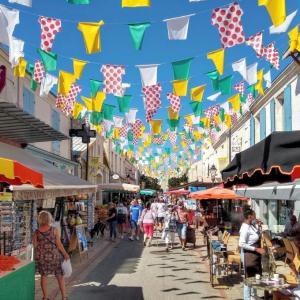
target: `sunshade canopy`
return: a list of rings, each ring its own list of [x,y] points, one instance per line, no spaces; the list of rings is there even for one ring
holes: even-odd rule
[[[129,184],[123,183],[110,183],[106,184],[102,184],[98,185],[98,189],[103,191],[116,192],[125,192],[123,191],[130,192],[138,192],[140,188],[138,185]]]
[[[202,200],[219,200],[226,199],[243,200],[247,200],[247,198],[239,196],[232,190],[217,186],[206,190],[195,192],[190,194],[191,199]]]
[[[170,195],[176,195],[180,196],[183,195],[187,195],[191,193],[189,191],[180,189],[181,190],[174,190],[166,192],[165,194]]]
[[[142,189],[144,190],[140,190],[140,194],[143,195],[148,196],[152,196],[156,194],[156,190],[148,189]]]
[[[300,177],[300,131],[291,131],[289,132],[274,132],[265,139],[251,147],[237,154],[228,166],[221,172],[225,187],[240,184],[245,184],[250,186],[259,185],[269,181],[288,182]]]
[[[35,187],[39,188],[43,188],[43,175],[40,173],[34,170],[29,168],[22,164],[16,161],[9,159],[1,157],[0,158],[0,182],[5,182],[12,185],[16,185],[29,184],[34,186]]]

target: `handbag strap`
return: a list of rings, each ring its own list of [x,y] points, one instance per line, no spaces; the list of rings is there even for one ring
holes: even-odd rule
[[[56,243],[55,243],[45,236],[45,234],[38,230],[37,229],[38,234],[39,232],[42,237],[43,235],[43,239],[44,238],[48,241],[53,245],[57,246]],[[52,229],[53,228],[49,229],[52,230]]]

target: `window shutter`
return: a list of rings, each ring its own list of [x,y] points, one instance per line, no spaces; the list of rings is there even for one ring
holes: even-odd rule
[[[284,93],[284,130],[287,131],[291,131],[292,129],[292,123],[291,106],[291,85],[289,85],[285,88]]]
[[[255,144],[255,121],[253,116],[251,114],[250,123],[250,144],[251,146]]]
[[[263,140],[266,136],[266,111],[265,107],[261,109],[260,114],[260,140]]]
[[[35,94],[28,89],[24,87],[23,90],[23,110],[32,115],[36,114],[35,113]]]
[[[270,109],[271,125],[271,132],[274,132],[276,130],[275,119],[275,101],[273,98],[270,103]]]

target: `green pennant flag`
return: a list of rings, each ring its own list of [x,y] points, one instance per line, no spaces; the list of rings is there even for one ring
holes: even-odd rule
[[[254,85],[248,86],[247,89],[249,92],[250,93],[252,93],[252,95],[255,99],[256,95],[255,84]]]
[[[129,111],[130,107],[130,105],[132,97],[131,95],[125,95],[122,97],[116,96],[118,102],[119,108],[119,112],[121,113],[125,113]]]
[[[218,132],[222,131],[221,130],[221,129],[218,125],[216,128],[217,133]]]
[[[165,150],[167,155],[170,155],[171,154],[171,150],[170,147],[166,147]]]
[[[167,121],[169,125],[169,127],[171,131],[175,131],[179,124],[179,118],[178,120],[168,119],[167,120]]]
[[[218,81],[218,88],[222,94],[223,95],[229,95],[231,94],[232,84],[232,80],[233,76],[231,75],[230,75]]]
[[[107,120],[113,121],[113,118],[115,106],[107,104],[103,104],[102,108],[103,116],[104,114],[104,119]]]
[[[129,142],[132,142],[134,138],[134,136],[132,130],[129,130],[127,134],[127,138]]]
[[[204,122],[202,121],[199,122],[199,127],[204,128],[205,128]]]
[[[92,0],[68,0],[66,1],[70,4],[78,4],[76,5],[81,4],[90,4],[90,1]]]
[[[202,102],[196,101],[192,101],[191,103],[190,101],[191,108],[192,106],[192,111],[193,111],[195,116],[201,116],[202,112],[203,112],[202,107]]]
[[[172,63],[174,78],[174,80],[184,80],[188,79],[191,62],[194,59],[192,58],[182,60],[173,62]]]
[[[109,139],[112,135],[114,130],[112,127],[109,132],[108,130],[106,133],[106,139]]]
[[[132,152],[134,150],[134,146],[131,142],[129,145],[129,148]]]
[[[145,32],[148,27],[150,27],[151,24],[148,22],[144,22],[146,23],[142,23],[128,24],[130,33],[132,38],[133,44],[136,50],[141,50]]]
[[[215,91],[219,89],[218,85],[219,81],[219,75],[217,71],[218,70],[215,70],[207,73],[206,74],[212,81],[213,88]]]
[[[46,72],[53,71],[55,71],[57,67],[57,54],[55,54],[51,52],[47,52],[41,49],[37,49],[37,53],[38,52],[40,56],[44,67]]]
[[[93,111],[90,116],[90,123],[94,125],[100,125],[102,122],[104,118],[103,113],[104,112],[99,112]]]
[[[103,84],[103,81],[93,80],[95,79],[90,79],[90,89],[91,97],[95,97],[100,88]]]
[[[34,66],[33,64],[29,64],[28,69],[29,74],[30,72],[31,78],[30,87],[32,91],[36,91],[38,84],[33,78],[34,70]]]
[[[247,97],[244,95],[240,95],[240,100],[242,103],[246,103],[247,101]]]
[[[225,109],[221,107],[219,111],[219,115],[221,119],[222,122],[224,122],[225,118]]]

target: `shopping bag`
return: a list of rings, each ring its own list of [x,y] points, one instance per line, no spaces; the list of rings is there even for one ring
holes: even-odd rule
[[[72,268],[70,259],[66,260],[65,259],[62,263],[62,268],[65,279],[66,278],[70,277],[72,273]]]

